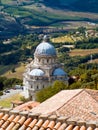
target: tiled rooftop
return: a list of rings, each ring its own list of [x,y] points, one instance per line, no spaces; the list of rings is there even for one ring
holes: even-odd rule
[[[54,96],[42,103],[36,108],[32,109],[33,114],[34,113],[49,114],[50,114],[53,113],[51,114],[62,115],[68,117],[74,117],[78,119],[85,120],[85,121],[94,120],[98,121],[98,91],[86,89],[79,89],[77,90],[64,90],[60,92]]]
[[[20,109],[23,107],[18,107],[18,109],[7,109],[1,108],[0,111],[0,130],[98,130],[98,98],[97,98],[98,92],[93,90],[84,90],[81,89],[77,90],[66,90],[62,91],[57,94],[39,105],[31,110],[27,111],[27,110]]]
[[[5,109],[1,109],[0,116],[0,130],[98,130],[98,125],[96,121],[89,122],[85,122],[82,120],[76,120],[71,118],[67,118],[64,116],[48,115],[42,115],[30,113],[28,113],[28,111],[23,112],[12,110]]]
[[[75,96],[81,92],[82,90],[83,89],[80,89],[76,90],[64,90],[55,95],[42,103],[36,108],[32,109],[33,114],[34,113],[38,113],[45,114],[51,113],[55,111],[59,108],[61,107]]]
[[[39,102],[32,101],[28,101],[30,102],[25,103],[14,108],[14,110],[27,111],[31,110],[32,109],[40,104]]]

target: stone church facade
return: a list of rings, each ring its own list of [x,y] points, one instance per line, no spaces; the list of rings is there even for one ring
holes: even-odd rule
[[[50,85],[52,85],[53,82],[57,80],[59,80],[63,81],[67,84],[68,83],[68,79],[67,74],[63,69],[62,63],[61,65],[59,62],[58,64],[56,51],[53,45],[48,42],[48,40],[47,36],[44,36],[43,40],[36,48],[34,55],[34,59],[31,63],[27,65],[26,70],[23,76],[24,93],[25,98],[31,98],[32,100],[36,100],[36,95],[35,97],[36,92]]]

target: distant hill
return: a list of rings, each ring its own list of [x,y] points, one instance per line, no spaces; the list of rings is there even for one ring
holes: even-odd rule
[[[98,14],[97,16],[98,10],[98,0],[87,0],[83,1],[79,0],[1,0],[0,3],[0,39],[2,39],[4,37],[9,38],[15,35],[26,33],[31,33],[36,31],[37,33],[41,31],[39,28],[41,27],[45,27],[46,26],[50,28],[50,26],[55,27],[65,27],[68,23],[66,23],[64,22],[71,21],[82,21],[98,23]],[[69,24],[68,27],[72,27],[69,22]],[[38,27],[40,27],[35,29],[36,25]],[[92,14],[93,11],[93,16]]]
[[[84,0],[86,1],[78,0],[55,0],[57,1],[53,0],[44,0],[43,2],[47,5],[49,6],[62,8],[71,10],[80,11],[86,12],[84,11],[89,12],[94,12],[98,13],[98,0]]]
[[[3,39],[7,37],[8,38],[9,38],[22,32],[23,28],[22,30],[22,25],[20,25],[20,23],[14,18],[10,16],[5,13],[0,13],[0,39]]]

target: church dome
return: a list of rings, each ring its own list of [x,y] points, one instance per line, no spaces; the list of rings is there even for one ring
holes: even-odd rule
[[[34,69],[28,74],[31,76],[43,76],[44,75],[44,71],[43,71],[40,69]]]
[[[35,51],[35,55],[44,56],[55,56],[56,55],[56,51],[53,45],[51,45],[48,41],[47,43],[47,38],[48,37],[44,36],[43,42],[38,45]]]
[[[67,75],[65,71],[63,69],[59,68],[58,68],[54,70],[53,75],[56,76],[63,76]]]

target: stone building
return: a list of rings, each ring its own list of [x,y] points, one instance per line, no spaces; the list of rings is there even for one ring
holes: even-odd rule
[[[32,98],[30,99],[35,100],[35,93],[40,90],[50,85],[56,80],[60,80],[66,82],[64,83],[68,83],[68,79],[67,74],[68,73],[64,72],[62,64],[58,63],[57,58],[56,50],[55,50],[54,46],[49,43],[48,40],[49,40],[47,36],[44,36],[42,43],[39,44],[36,48],[34,55],[34,60],[26,67],[26,71],[25,71],[23,79],[24,89],[24,96],[27,98]]]

